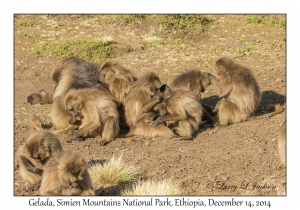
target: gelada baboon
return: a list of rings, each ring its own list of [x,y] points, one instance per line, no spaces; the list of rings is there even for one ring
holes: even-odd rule
[[[173,91],[177,90],[181,90],[192,91],[196,98],[200,100],[201,98],[201,93],[203,93],[207,87],[211,85],[211,79],[215,77],[209,73],[203,72],[198,69],[191,69],[180,73],[170,82],[169,86]]]
[[[106,61],[101,67],[99,73],[99,79],[102,84],[108,88],[115,97],[118,102],[124,103],[125,96],[126,96],[133,82],[137,80],[136,76],[132,72],[121,65],[118,62],[114,61]]]
[[[68,150],[64,150],[54,155],[45,166],[41,181],[40,191],[40,195],[53,195],[60,196],[58,195],[71,196],[71,195],[84,196],[95,195],[91,182],[90,175],[89,175],[86,163],[81,154]]]
[[[88,62],[83,59],[82,59],[78,57],[72,56],[63,60],[58,64],[56,65],[51,74],[51,77],[54,82],[55,82],[56,86],[59,82],[62,72],[65,70],[71,69],[75,67],[80,66],[87,69],[87,68],[91,68],[91,66],[92,64]],[[96,70],[97,68],[97,66],[93,66],[95,67]],[[96,65],[95,63],[94,65]]]
[[[45,90],[41,90],[37,93],[32,94],[27,97],[27,101],[31,104],[35,104],[39,103],[43,105],[44,104],[51,104],[53,101],[53,94],[49,93],[48,94]]]
[[[72,66],[61,71],[60,77],[58,85],[55,90],[53,97],[54,97],[53,103],[51,109],[51,118],[53,123],[56,128],[65,128],[69,126],[69,119],[72,117],[69,111],[65,107],[65,97],[69,90],[74,89],[95,88],[107,91],[107,94],[111,94],[108,89],[103,86],[99,81],[97,77],[97,69],[93,68],[93,66],[75,66],[69,65]],[[76,60],[74,62],[76,65]]]
[[[98,77],[101,83],[110,90],[110,91],[114,96],[118,102],[118,106],[120,126],[124,128],[128,127],[125,120],[124,100],[133,82],[137,80],[136,75],[135,77],[134,73],[127,69],[117,62],[115,61],[106,61],[101,67],[98,73]]]
[[[278,139],[278,151],[279,157],[281,161],[285,166],[286,164],[286,121],[284,121],[284,122],[281,126],[279,130]]]
[[[152,137],[159,136],[171,138],[175,135],[173,131],[163,124],[161,124],[155,127],[150,126],[149,124],[156,116],[155,112],[153,111],[153,107],[158,103],[162,101],[162,97],[156,95],[160,88],[161,84],[159,77],[153,72],[147,72],[145,75],[133,83],[124,101],[126,121],[130,128],[130,131],[127,135],[127,137],[135,135],[140,135]]]
[[[72,125],[78,116],[81,120],[81,124],[78,130],[74,132],[71,140],[78,140],[81,138],[90,137],[94,137],[100,134],[102,139],[99,145],[104,145],[108,143],[114,139],[118,135],[119,131],[119,117],[116,104],[113,97],[112,97],[104,91],[98,89],[92,88],[85,88],[83,89],[72,89],[67,93],[65,101],[65,107],[69,112],[71,116],[69,118],[69,123]]]
[[[43,130],[41,131],[36,131],[30,135],[25,144],[18,148],[16,155],[17,159],[19,163],[19,169],[20,175],[25,182],[30,185],[30,188],[35,189],[38,185],[41,178],[42,173],[44,169],[44,166],[53,154],[57,152],[62,150],[62,146],[60,142],[55,135],[48,131]]]
[[[193,69],[187,70],[179,74],[171,81],[169,86],[173,91],[180,90],[192,91],[196,98],[200,101],[202,96],[203,95],[200,94],[204,92],[206,88],[210,86],[212,82],[212,80],[216,80],[216,79],[212,74],[205,72],[199,71],[201,70],[194,68],[196,69]],[[201,103],[201,104],[203,108],[203,119],[207,121],[209,123],[213,123],[213,121],[210,115],[214,115],[213,109],[205,104]]]
[[[149,124],[152,126],[156,126],[159,124],[166,122],[167,126],[177,133],[179,136],[186,137],[186,139],[192,139],[192,135],[199,129],[200,124],[202,121],[202,107],[197,98],[193,92],[178,89],[173,91],[165,84],[160,88],[164,101],[153,109],[158,109],[161,116]]]
[[[248,118],[253,115],[259,104],[261,99],[260,89],[250,69],[241,65],[237,63],[232,59],[228,57],[222,57],[216,61],[215,67],[217,80],[213,80],[213,84],[218,95],[221,99],[217,104],[214,111],[218,113],[219,121],[221,125],[226,125],[230,124],[244,121]]]

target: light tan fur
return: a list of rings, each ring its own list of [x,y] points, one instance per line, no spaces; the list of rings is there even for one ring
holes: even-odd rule
[[[132,72],[124,67],[122,65],[115,61],[106,61],[101,67],[99,73],[99,78],[100,82],[106,86],[111,92],[115,97],[118,102],[124,103],[124,100],[130,88],[134,81],[138,80],[137,79],[133,72]]]
[[[281,126],[279,130],[278,139],[278,151],[279,157],[282,163],[282,164],[286,165],[286,121],[284,121],[284,122]]]
[[[67,61],[68,65],[60,64],[58,65],[63,67],[63,70],[59,71],[60,72],[59,77],[59,81],[54,93],[53,98],[54,98],[53,103],[51,109],[51,118],[53,123],[56,128],[65,128],[69,126],[69,119],[71,118],[70,111],[66,110],[64,102],[65,102],[65,97],[69,90],[74,89],[94,88],[97,89],[106,90],[109,94],[109,90],[102,85],[99,81],[97,75],[98,68],[94,65],[87,62],[79,62],[75,59],[71,59]],[[64,61],[61,62],[64,63]]]
[[[87,68],[89,68],[90,64],[89,62],[85,61],[85,60],[78,57],[72,56],[67,58],[66,58],[56,65],[51,74],[51,77],[53,81],[54,81],[56,85],[59,83],[61,75],[64,70],[71,69],[75,67],[79,66]]]
[[[45,166],[44,172],[42,177],[40,189],[40,195],[71,196],[76,195],[79,196],[91,196],[95,195],[92,185],[89,173],[88,172],[87,165],[81,154],[69,150],[65,150],[58,153],[52,158],[49,161]]]
[[[65,107],[69,112],[71,116],[69,119],[72,122],[74,117],[79,117],[82,123],[77,131],[72,136],[71,140],[77,140],[81,138],[91,137],[95,137],[100,134],[102,139],[99,145],[104,145],[116,138],[119,132],[119,117],[116,104],[113,97],[104,91],[98,89],[92,88],[85,88],[83,89],[72,89],[67,93],[65,101]]]
[[[216,71],[216,76],[218,80],[214,80],[213,84],[218,95],[221,99],[217,104],[214,111],[218,113],[219,121],[221,125],[226,125],[240,122],[244,121],[253,115],[259,104],[261,99],[260,89],[251,70],[237,63],[233,59],[226,57],[222,57],[216,61],[215,67]]]
[[[170,82],[169,87],[174,91],[178,90],[182,90],[191,91],[199,101],[200,102],[203,109],[203,120],[207,121],[207,122],[212,124],[213,120],[211,116],[214,115],[213,110],[212,108],[202,103],[201,102],[202,95],[200,94],[203,93],[206,89],[206,88],[210,86],[213,80],[217,80],[216,79],[212,74],[205,72],[200,71],[197,67],[193,69],[189,69],[182,72],[175,76],[173,80]]]
[[[33,189],[37,187],[41,178],[44,168],[44,166],[51,157],[57,152],[63,150],[60,142],[55,135],[47,131],[43,130],[41,131],[36,131],[30,135],[24,145],[19,147],[16,153],[16,157],[19,163],[19,169],[20,175],[24,181],[30,185]]]
[[[178,89],[173,91],[165,83],[161,88],[161,92],[164,99],[164,102],[155,107],[154,110],[158,109],[161,116],[151,123],[152,127],[162,123],[166,122],[168,127],[175,131],[179,136],[186,137],[186,139],[192,139],[193,134],[198,130],[200,125],[202,121],[202,107],[194,93],[190,91],[182,90]]]
[[[181,90],[192,91],[196,98],[197,97],[200,101],[201,97],[201,93],[203,93],[207,87],[211,86],[211,79],[214,77],[210,74],[205,72],[199,71],[201,70],[194,68],[196,69],[190,69],[183,72],[174,77],[174,79],[170,82],[169,86],[173,91],[177,90]]]
[[[130,128],[130,131],[127,135],[127,137],[135,135],[140,135],[147,136],[151,137],[160,136],[168,138],[175,136],[172,130],[167,127],[163,124],[154,128],[149,125],[149,118],[153,119],[157,114],[153,111],[153,107],[162,100],[162,97],[156,95],[161,85],[159,77],[153,72],[148,72],[142,77],[133,83],[124,101],[126,121]]]
[[[138,80],[137,79],[133,72],[127,69],[116,61],[107,60],[101,67],[98,73],[98,77],[100,81],[105,87],[109,89],[112,94],[116,99],[118,103],[118,108],[120,119],[119,119],[121,127],[126,128],[129,126],[126,123],[125,117],[124,102],[126,95],[127,95],[130,88],[134,81]]]

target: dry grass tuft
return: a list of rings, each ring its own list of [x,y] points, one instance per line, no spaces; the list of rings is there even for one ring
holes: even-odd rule
[[[148,195],[158,195],[162,196],[165,195],[170,196],[181,195],[183,194],[178,185],[179,184],[173,183],[171,179],[163,179],[165,180],[157,181],[150,180],[146,181],[140,181],[136,183],[131,187],[133,188],[126,189],[120,193],[123,196],[129,196]]]
[[[138,178],[138,169],[134,166],[127,165],[123,162],[122,157],[123,156],[121,156],[117,158],[113,157],[102,165],[100,164],[94,164],[89,168],[89,172],[92,181],[98,184],[108,184],[113,185],[130,183],[136,181]]]

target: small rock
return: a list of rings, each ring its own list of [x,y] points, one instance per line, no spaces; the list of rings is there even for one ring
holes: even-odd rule
[[[277,77],[276,82],[283,82],[283,79],[279,78],[278,79]]]
[[[266,151],[266,148],[262,147],[260,147],[259,150],[259,152],[262,152]]]

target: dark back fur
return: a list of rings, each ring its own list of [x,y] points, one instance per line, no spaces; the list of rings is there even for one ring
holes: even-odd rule
[[[192,70],[187,70],[181,73],[174,78],[169,85],[172,90],[183,90],[192,91],[197,97],[197,98],[201,99],[201,92],[204,92],[207,87],[210,86],[211,82],[209,77],[207,73],[203,72],[202,72],[198,69],[190,69]]]

